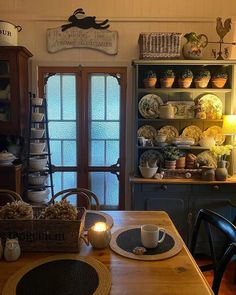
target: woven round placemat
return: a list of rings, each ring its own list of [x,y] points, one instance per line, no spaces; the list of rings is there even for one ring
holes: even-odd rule
[[[4,287],[2,295],[50,295],[54,294],[59,295],[75,295],[79,294],[88,295],[108,295],[111,287],[111,275],[107,268],[99,261],[91,257],[80,256],[76,254],[67,254],[63,255],[57,255],[48,257],[37,261],[28,266],[21,269],[11,276]]]
[[[163,242],[159,244],[156,248],[146,248],[146,252],[142,255],[138,255],[133,253],[133,249],[136,247],[142,247],[141,238],[141,225],[132,226],[126,227],[116,231],[112,234],[112,238],[110,244],[111,249],[115,252],[123,256],[134,259],[141,260],[160,260],[169,258],[179,253],[182,248],[182,242],[178,237],[168,230],[166,230],[166,236]]]
[[[105,213],[99,211],[87,210],[86,213],[85,219],[85,223],[84,230],[88,230],[91,227],[97,222],[105,222],[109,227],[110,229],[113,225],[113,218],[109,215]]]

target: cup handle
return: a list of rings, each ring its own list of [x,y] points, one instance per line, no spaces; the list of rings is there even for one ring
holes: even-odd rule
[[[161,228],[158,230],[163,232],[162,238],[158,241],[158,244],[163,242],[165,238],[166,234],[166,232],[164,228]]]

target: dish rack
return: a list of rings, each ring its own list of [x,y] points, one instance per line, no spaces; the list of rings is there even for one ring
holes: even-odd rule
[[[42,98],[37,98],[33,95],[30,94],[30,103],[29,126],[27,155],[26,182],[26,200],[34,203],[34,201],[28,199],[27,193],[29,190],[34,192],[35,190],[38,194],[39,191],[45,192],[45,194],[49,187],[49,192],[53,197],[54,193],[54,188],[53,183],[51,157],[49,138],[48,123],[47,104],[46,99]],[[38,200],[37,205],[41,205],[44,203]],[[32,152],[32,147],[38,148]]]

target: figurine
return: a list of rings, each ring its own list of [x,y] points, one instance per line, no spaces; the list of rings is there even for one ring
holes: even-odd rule
[[[21,253],[20,244],[19,246],[18,238],[11,239],[7,238],[4,250],[4,257],[6,261],[15,261],[20,257]]]

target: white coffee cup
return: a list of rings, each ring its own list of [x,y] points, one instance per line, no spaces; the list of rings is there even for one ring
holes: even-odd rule
[[[141,225],[141,239],[142,245],[146,248],[154,248],[158,246],[158,244],[162,243],[164,241],[166,233],[164,228],[158,227],[157,225],[151,224]],[[160,236],[160,232],[163,232],[163,234],[161,238],[159,238]]]

